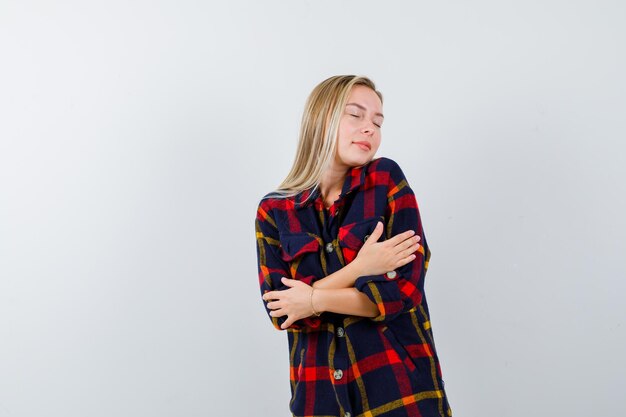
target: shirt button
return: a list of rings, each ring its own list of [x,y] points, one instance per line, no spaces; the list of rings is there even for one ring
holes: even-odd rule
[[[347,412],[343,415],[346,417],[351,417],[351,413],[349,412]]]
[[[398,274],[394,271],[389,271],[391,272],[387,272],[387,274],[386,274],[388,279],[395,279],[397,275]]]
[[[327,253],[331,253],[334,249],[333,246],[334,245],[330,242],[326,244],[325,249]]]
[[[338,337],[344,337],[345,331],[344,333],[344,328],[340,327],[337,328],[337,333]]]
[[[370,235],[368,233],[363,239],[364,242],[368,239]]]
[[[339,380],[343,377],[343,371],[340,369],[338,369],[334,371],[334,379]]]

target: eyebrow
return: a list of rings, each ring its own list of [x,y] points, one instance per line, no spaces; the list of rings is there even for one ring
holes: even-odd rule
[[[355,106],[364,111],[367,111],[367,109],[363,106],[357,103],[347,103],[346,106],[349,105]],[[375,115],[379,116],[383,118],[384,118],[384,115],[381,113],[375,113]]]

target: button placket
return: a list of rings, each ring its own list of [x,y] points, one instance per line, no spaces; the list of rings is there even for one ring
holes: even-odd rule
[[[325,249],[327,253],[332,253],[334,249],[333,243],[332,242],[328,242],[325,246]]]

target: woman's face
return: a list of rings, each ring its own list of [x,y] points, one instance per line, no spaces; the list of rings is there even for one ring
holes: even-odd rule
[[[376,93],[368,87],[363,85],[355,85],[350,92],[344,112],[340,120],[337,142],[337,151],[335,155],[335,163],[340,166],[350,167],[364,165],[372,159],[376,153],[381,141],[381,127],[383,122],[382,105],[381,101]]]

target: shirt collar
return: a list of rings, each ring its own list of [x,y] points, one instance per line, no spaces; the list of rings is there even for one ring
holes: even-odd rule
[[[365,181],[366,167],[369,163],[355,167],[351,167],[348,171],[345,178],[339,198],[341,199],[347,194],[359,188]],[[319,185],[302,191],[295,196],[295,205],[296,209],[302,209],[314,203],[320,196]]]

